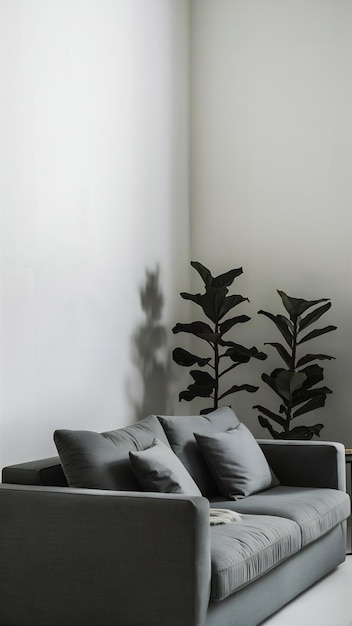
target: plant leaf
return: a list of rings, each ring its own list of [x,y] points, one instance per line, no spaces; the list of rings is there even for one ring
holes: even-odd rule
[[[291,363],[291,357],[287,350],[286,350],[282,344],[274,342],[268,342],[264,344],[266,345],[270,345],[274,347],[278,352],[281,357],[284,361],[286,363],[287,367],[290,367]]]
[[[190,374],[193,378],[195,382],[189,385],[186,391],[182,391],[179,395],[179,401],[183,400],[190,401],[197,397],[210,397],[212,393],[215,386],[215,379],[207,372],[196,370],[191,370]]]
[[[299,371],[306,374],[306,381],[304,385],[306,389],[314,385],[323,380],[323,368],[317,364],[308,365]]]
[[[337,327],[332,325],[319,329],[316,329],[312,331],[305,336],[299,341],[298,340],[297,345],[299,345],[309,340],[337,329]]]
[[[295,321],[300,316],[308,309],[322,302],[326,302],[328,299],[324,298],[312,301],[308,301],[301,298],[297,299],[289,296],[282,291],[278,290],[278,294],[279,294],[282,300],[283,304],[285,308],[289,314],[292,321]]]
[[[292,407],[297,406],[310,399],[322,394],[326,396],[332,393],[332,392],[328,387],[324,386],[323,387],[308,389],[303,388],[297,391],[294,395],[292,401]]]
[[[331,302],[327,302],[327,303],[308,314],[303,318],[300,320],[299,325],[299,332],[318,320],[321,316],[331,308]]]
[[[212,392],[212,391],[204,387],[195,385],[190,385],[188,389],[188,390],[180,392],[179,395],[179,401],[183,400],[187,401],[191,401],[197,397],[203,398],[204,397],[210,397]]]
[[[203,415],[207,414],[214,411],[215,407],[213,406],[214,407],[205,408],[200,411],[200,414]]]
[[[292,418],[294,418],[324,406],[326,401],[326,395],[324,394],[321,394],[317,395],[302,406],[293,413]]]
[[[273,429],[272,425],[269,423],[267,419],[262,417],[263,416],[258,416],[258,420],[261,426],[269,431],[273,438],[274,439],[279,439],[280,437],[280,433],[279,433]]]
[[[277,375],[276,380],[277,389],[280,395],[286,399],[290,401],[295,391],[299,390],[303,385],[306,379],[306,375],[302,372],[283,371]]]
[[[213,279],[213,278],[208,268],[207,268],[199,262],[191,261],[191,266],[198,272],[202,279],[205,284],[206,285],[212,284],[211,283]]]
[[[287,344],[291,347],[293,338],[291,330],[292,323],[289,319],[282,315],[274,315],[270,313],[263,310],[259,310],[257,314],[262,314],[269,318],[276,326],[281,333],[285,340]]]
[[[261,405],[256,405],[252,408],[256,409],[280,425],[284,428],[286,424],[286,423],[285,419],[266,408]]]
[[[222,399],[228,395],[241,391],[246,391],[252,393],[256,392],[259,388],[248,384],[244,384],[240,385],[236,385],[232,386],[229,390],[220,395],[218,399]]]
[[[203,301],[203,295],[199,293],[195,294],[191,294],[187,292],[181,292],[180,295],[183,299],[188,300],[190,300],[197,304],[203,308],[202,299]]]
[[[214,333],[209,325],[204,322],[196,321],[196,322],[181,324],[183,323],[178,323],[173,327],[172,332],[175,334],[182,332],[189,333],[194,335],[199,338],[209,342],[210,341],[216,343],[221,337],[220,333]]]
[[[255,358],[259,360],[264,360],[268,357],[266,354],[258,351],[255,347],[247,348],[239,344],[229,341],[226,342],[222,340],[219,343],[219,345],[224,346],[229,346],[225,353],[221,357],[225,356],[230,357],[232,361],[240,363],[244,363],[248,362],[251,358]]]
[[[296,367],[299,367],[308,363],[315,360],[331,360],[336,358],[334,357],[323,354],[308,354],[301,358],[297,361]]]
[[[197,385],[203,385],[208,387],[212,389],[214,388],[216,383],[215,379],[209,372],[198,370],[191,370],[190,373],[194,380]]]
[[[282,397],[277,388],[276,381],[275,377],[272,376],[265,373],[263,373],[261,377],[262,379],[274,392]]]
[[[219,307],[218,308],[218,315],[217,319],[220,320],[233,308],[239,304],[245,301],[250,301],[246,298],[240,295],[231,295],[226,297],[225,297],[223,301]]]
[[[178,365],[188,367],[192,366],[197,363],[201,367],[207,365],[211,360],[211,358],[205,358],[199,357],[193,354],[182,348],[175,348],[172,353],[173,359]]]
[[[242,315],[226,320],[219,325],[219,329],[222,334],[223,335],[235,325],[239,323],[244,323],[250,320],[251,318],[246,315]]]
[[[216,288],[222,287],[225,286],[227,287],[231,285],[235,279],[236,278],[243,273],[243,268],[241,267],[239,268],[230,270],[212,279],[212,286]]]
[[[294,439],[303,440],[311,440],[314,435],[320,436],[320,432],[323,427],[323,424],[315,424],[317,425],[306,427],[308,426],[300,426],[296,427],[291,430],[280,433],[280,438],[287,440],[296,440]]]
[[[210,286],[210,285],[216,289],[230,286],[233,282],[236,277],[243,273],[242,267],[235,269],[230,270],[214,278],[211,273],[208,268],[207,268],[199,262],[191,261],[191,266],[198,272],[206,286]]]
[[[220,289],[215,289],[210,286],[206,287],[206,292],[203,294],[190,294],[184,291],[180,294],[183,299],[192,301],[201,307],[204,313],[213,323],[217,324],[219,320],[219,313],[225,301],[228,290],[224,287]]]

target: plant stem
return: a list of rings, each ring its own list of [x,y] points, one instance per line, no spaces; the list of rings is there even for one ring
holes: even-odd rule
[[[214,379],[215,377],[214,399],[214,409],[218,408],[219,383],[219,346],[217,342],[214,346],[214,366],[215,374]],[[215,333],[219,332],[218,331],[218,324],[216,321],[215,326]]]
[[[237,367],[241,364],[239,363],[233,363],[232,365],[225,369],[220,373],[219,374],[219,378],[236,367]],[[220,356],[219,359],[221,358]]]
[[[296,363],[297,340],[298,328],[298,321],[297,317],[294,321],[293,333],[292,348],[291,365],[290,369],[293,373],[295,371]]]
[[[296,366],[297,339],[298,329],[298,318],[297,315],[293,321],[292,345],[292,351],[290,367],[290,372],[295,372]],[[286,430],[289,431],[290,429],[290,425],[292,409],[292,399],[288,402],[287,419],[287,426]]]

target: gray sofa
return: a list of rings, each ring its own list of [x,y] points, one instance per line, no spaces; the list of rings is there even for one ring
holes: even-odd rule
[[[242,427],[232,410],[226,407],[205,416],[160,417],[152,416],[126,428],[104,433],[58,430],[54,437],[61,457],[34,461],[4,468],[0,488],[0,626],[255,626],[345,560],[345,521],[350,511],[350,500],[345,491],[344,447],[339,443],[259,440],[260,447],[270,468],[269,487],[260,490],[252,483],[252,492],[227,497],[193,433],[207,441],[224,433],[238,435]],[[149,450],[155,439],[174,452],[202,495],[142,491],[130,464],[134,453]],[[240,521],[212,526],[209,522],[209,507],[230,509],[240,513]],[[247,490],[246,476],[240,477]]]

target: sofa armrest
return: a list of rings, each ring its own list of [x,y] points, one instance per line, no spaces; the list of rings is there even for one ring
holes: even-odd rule
[[[258,441],[271,467],[281,484],[291,486],[298,486],[332,488],[346,491],[345,451],[344,447],[341,443],[320,441],[274,440],[265,440],[259,439]]]
[[[201,626],[204,621],[210,594],[209,504],[205,498],[166,494],[123,492],[2,484],[0,488],[0,559],[1,563],[0,606],[0,625],[19,624],[23,626],[115,626],[119,624],[125,626]]]
[[[4,467],[2,471],[2,483],[15,483],[25,485],[60,486],[68,486],[63,470],[61,466],[59,456],[48,458],[35,460]]]

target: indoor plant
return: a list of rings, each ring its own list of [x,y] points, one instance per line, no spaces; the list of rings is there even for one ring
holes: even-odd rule
[[[182,292],[181,297],[200,306],[210,323],[202,321],[195,321],[191,323],[177,323],[172,330],[174,334],[182,332],[189,333],[208,345],[210,349],[210,356],[198,356],[180,347],[173,349],[173,359],[178,365],[189,367],[196,365],[202,369],[194,369],[190,371],[193,381],[186,390],[180,392],[179,400],[191,401],[195,398],[211,398],[213,404],[201,410],[201,414],[207,413],[217,408],[221,400],[233,393],[244,390],[250,392],[256,392],[258,387],[249,384],[233,385],[225,390],[220,390],[220,382],[223,377],[240,365],[248,362],[251,358],[262,359],[268,358],[263,352],[259,352],[255,347],[249,348],[224,338],[227,333],[237,325],[251,320],[247,315],[241,315],[225,319],[228,313],[237,306],[248,299],[238,294],[228,295],[230,286],[237,277],[243,272],[242,268],[233,269],[216,277],[212,276],[209,270],[199,262],[191,262],[191,266],[196,270],[203,280],[205,289],[204,293],[193,294]]]
[[[327,395],[333,393],[327,386],[315,387],[323,381],[323,368],[315,362],[335,358],[325,354],[310,353],[303,355],[299,354],[301,345],[317,337],[336,329],[336,326],[329,325],[322,328],[317,328],[306,333],[307,328],[319,320],[322,315],[330,309],[332,303],[326,298],[310,301],[299,298],[290,297],[282,291],[277,291],[289,316],[277,315],[261,310],[257,313],[264,315],[273,321],[286,343],[267,342],[276,349],[286,366],[274,369],[270,374],[262,373],[262,380],[279,396],[280,404],[278,412],[274,412],[261,405],[254,406],[262,415],[258,416],[260,424],[270,432],[273,438],[288,439],[310,439],[315,435],[319,435],[324,425],[320,423],[309,426],[296,426],[292,428],[292,420],[311,411],[324,406]],[[267,418],[279,426],[282,430],[276,431]]]

